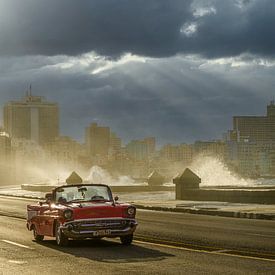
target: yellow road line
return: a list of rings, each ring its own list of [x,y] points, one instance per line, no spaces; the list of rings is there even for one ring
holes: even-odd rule
[[[134,240],[135,243],[151,245],[167,248],[175,249],[180,250],[195,252],[208,254],[217,255],[234,257],[248,259],[258,260],[262,261],[275,262],[275,259],[270,259],[253,256],[249,256],[232,254],[225,253],[212,251],[202,250],[190,248],[188,248],[177,246],[164,244],[151,242],[149,241],[142,241]],[[243,253],[244,252],[238,251],[234,251],[237,252]]]
[[[207,249],[212,250],[210,251],[206,250],[207,251],[212,253],[211,251],[215,252],[222,251],[226,250],[229,251],[246,254],[250,252],[249,251],[237,250],[232,249],[223,247],[224,248],[219,247],[215,247],[199,245],[194,244],[184,243],[167,240],[163,240],[156,238],[152,237],[148,237],[150,238],[140,235],[135,235],[136,238],[141,238],[141,241],[149,242],[154,241],[160,244],[165,244],[165,242],[169,244],[167,245],[171,245],[176,247],[180,247],[197,250],[201,250],[206,251],[204,250]],[[259,253],[255,251],[251,251],[250,253],[258,254],[262,256],[271,257],[275,257],[275,254]]]
[[[215,247],[207,246],[197,245],[193,244],[183,243],[172,241],[163,240],[156,238],[150,236],[149,239],[148,237],[136,234],[135,236],[136,238],[140,238],[146,240],[147,238],[149,242],[151,240],[158,242],[159,243],[168,242],[170,244],[174,244],[176,246],[191,246],[193,247],[209,249],[214,250],[222,250],[226,248]]]

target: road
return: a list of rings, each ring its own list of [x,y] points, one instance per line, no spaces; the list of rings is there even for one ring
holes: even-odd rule
[[[49,238],[40,244],[33,241],[31,233],[26,230],[24,219],[26,206],[31,200],[0,197],[0,248],[0,274],[93,274],[177,274],[275,274],[275,221],[236,219],[179,213],[173,213],[150,211],[139,211],[137,216],[139,224],[134,244],[129,247],[124,247],[117,240],[89,241],[71,241],[69,247],[63,248],[57,247],[54,241]]]

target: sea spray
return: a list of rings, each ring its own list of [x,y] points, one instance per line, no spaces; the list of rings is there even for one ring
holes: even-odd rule
[[[88,183],[99,184],[118,185],[130,185],[134,184],[134,180],[128,176],[124,175],[125,176],[120,176],[116,178],[112,177],[108,171],[99,166],[95,165],[96,166],[92,166],[86,179]]]
[[[199,155],[193,161],[190,167],[192,171],[194,171],[202,180],[200,186],[232,186],[237,187],[246,186],[253,186],[257,185],[256,181],[250,179],[246,179],[242,178],[235,174],[230,171],[228,167],[224,164],[222,160],[216,157],[209,156]]]

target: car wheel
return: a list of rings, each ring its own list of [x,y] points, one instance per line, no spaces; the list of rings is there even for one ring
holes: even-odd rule
[[[39,242],[42,241],[43,241],[44,237],[44,235],[38,235],[37,232],[35,225],[33,228],[33,234],[35,241]]]
[[[130,245],[132,243],[133,239],[133,234],[131,234],[129,235],[121,236],[120,239],[122,244],[125,245]]]
[[[65,236],[60,227],[60,225],[61,224],[57,223],[55,229],[55,233],[56,241],[57,245],[62,246],[67,246],[68,244],[68,238]]]

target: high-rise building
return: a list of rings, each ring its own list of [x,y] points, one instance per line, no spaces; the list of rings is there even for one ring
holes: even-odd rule
[[[121,154],[122,143],[121,138],[117,137],[118,136],[114,133],[111,133],[110,136],[110,145],[109,152],[111,156],[114,156],[118,154]]]
[[[144,141],[147,145],[148,149],[148,152],[149,156],[153,156],[155,154],[156,146],[156,138],[154,137],[147,137],[149,138],[145,138]]]
[[[148,145],[143,141],[145,140],[132,140],[131,142],[126,145],[126,149],[128,156],[132,158],[134,160],[144,160],[148,158]]]
[[[161,148],[160,153],[161,157],[169,161],[176,162],[180,161],[188,165],[192,162],[193,154],[193,146],[188,144],[184,144],[176,145],[166,144]]]
[[[108,155],[110,143],[110,128],[108,127],[102,127],[97,125],[97,123],[93,123],[88,127],[86,129],[86,133],[85,137],[86,141],[86,145],[89,155],[93,157],[96,156],[107,157]]]
[[[248,140],[254,142],[263,142],[275,140],[275,106],[274,101],[270,101],[272,102],[267,106],[267,116],[233,116],[233,133],[236,133],[236,141]]]
[[[197,155],[201,154],[214,156],[219,157],[223,157],[225,156],[226,144],[222,141],[216,140],[218,141],[196,141],[193,146],[194,150],[193,151],[194,155]]]
[[[43,97],[39,96],[34,96],[29,91],[25,98],[20,101],[12,101],[7,103],[4,107],[4,128],[12,138],[21,139],[31,140],[35,142],[40,145],[53,140],[59,135],[59,109],[57,103],[46,102]]]
[[[126,149],[128,156],[135,160],[145,160],[154,155],[155,151],[155,138],[153,137],[149,137],[142,140],[133,140],[128,144],[126,145]]]

